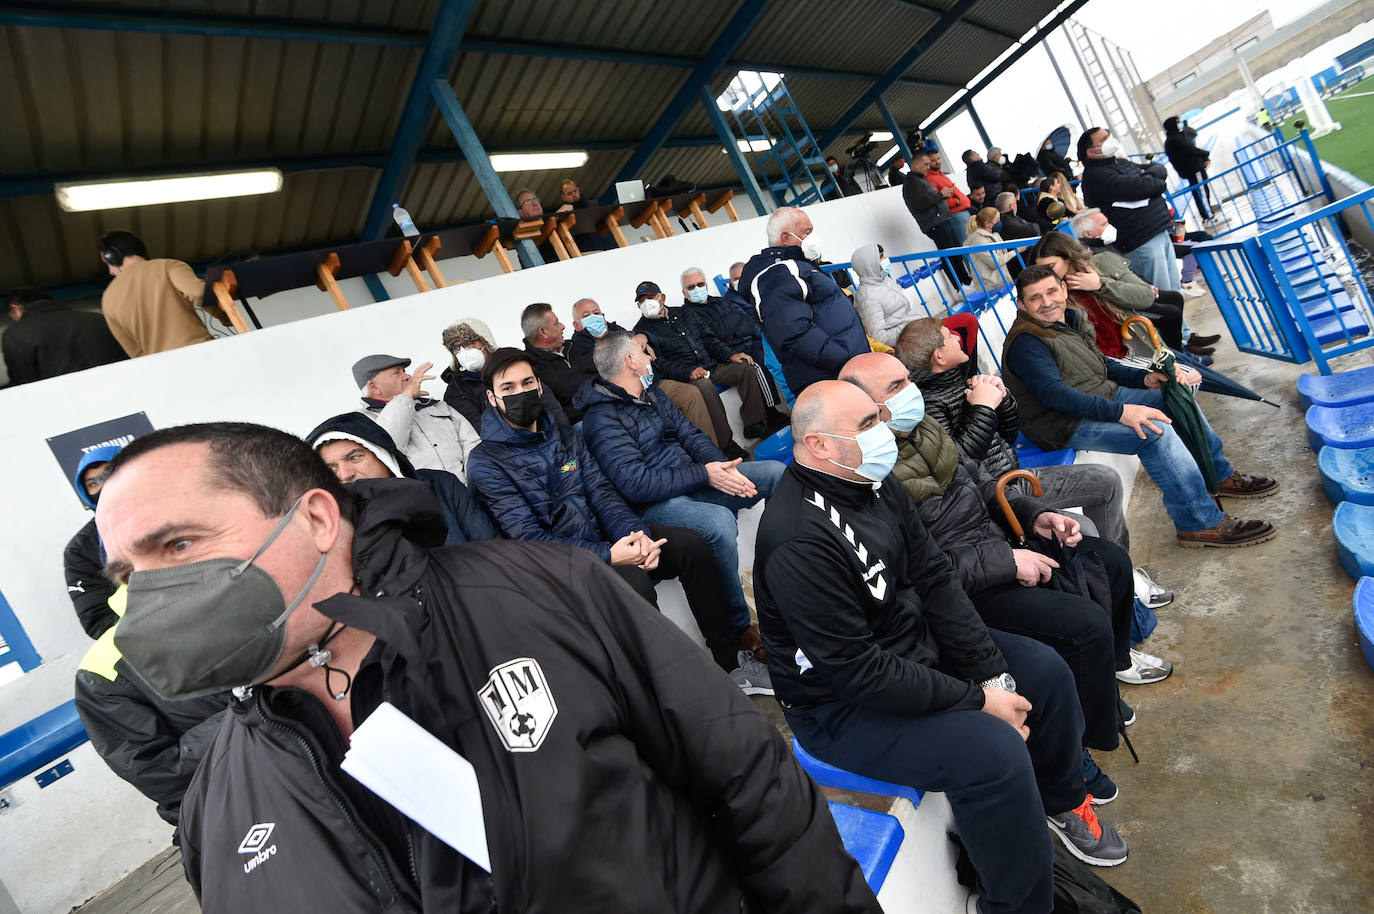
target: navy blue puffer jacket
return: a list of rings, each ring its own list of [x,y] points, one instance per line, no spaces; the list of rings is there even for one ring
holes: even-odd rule
[[[705,332],[685,315],[682,307],[666,307],[664,317],[652,318],[643,317],[637,322],[632,332],[645,334],[656,353],[655,367],[665,378],[684,383],[690,381],[691,372],[699,367],[709,370],[719,363],[727,361],[733,353],[713,332]]]
[[[743,352],[749,354],[758,364],[764,360],[761,340],[762,328],[758,320],[737,307],[728,304],[720,297],[710,296],[705,303],[698,304],[685,300],[680,312],[681,318],[690,322],[700,336],[714,335],[734,354]]]
[[[755,305],[762,322],[765,337],[780,362],[787,385],[797,395],[814,381],[837,378],[839,370],[851,357],[871,350],[862,323],[853,305],[832,279],[805,259],[798,245],[767,248],[746,263],[740,281],[740,289],[748,300]]]
[[[726,460],[723,454],[701,430],[692,425],[657,386],[650,386],[639,400],[618,386],[598,377],[586,382],[574,400],[584,415],[584,432],[588,447],[609,480],[633,506],[649,504],[691,492],[707,485],[706,463]]]
[[[631,532],[648,529],[641,519],[627,506],[584,445],[581,437],[571,427],[554,422],[545,410],[533,432],[511,427],[497,409],[488,409],[482,416],[482,441],[469,456],[468,483],[507,538],[536,541],[559,542],[592,550],[604,561],[610,562],[610,545]]]

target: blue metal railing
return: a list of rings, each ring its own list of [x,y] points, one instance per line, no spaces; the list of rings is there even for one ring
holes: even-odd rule
[[[1374,300],[1352,260],[1341,226],[1342,213],[1358,207],[1366,220],[1371,218],[1369,202],[1374,196],[1374,187],[1304,214],[1293,215],[1246,239],[1221,239],[1195,246],[1193,251],[1239,350],[1297,363],[1313,360],[1322,374],[1330,374],[1329,360],[1373,346]]]
[[[1038,242],[1038,237],[998,242],[991,244],[932,250],[889,256],[893,269],[893,279],[904,287],[912,289],[927,315],[933,317],[968,312],[977,316],[984,336],[991,343],[986,349],[999,372],[1001,367],[998,353],[1000,338],[1005,336],[1010,322],[998,311],[1014,301],[1013,276],[1027,264],[1023,253]],[[850,262],[825,265],[825,272],[847,271],[857,289],[859,282]],[[972,281],[962,288],[954,279],[959,274],[954,262],[964,260]],[[995,325],[1001,336],[990,333]]]
[[[1201,182],[1182,184],[1166,193],[1166,200],[1175,212],[1175,217],[1199,227],[1208,221],[1194,206],[1200,195],[1211,210],[1211,225],[1219,238],[1249,229],[1263,230],[1267,225],[1285,218],[1304,205],[1316,201],[1329,202],[1333,199],[1328,182],[1308,136],[1304,133],[1286,142],[1267,136],[1241,147],[1236,154],[1238,164]],[[1299,149],[1304,155],[1294,153],[1294,144],[1302,144]]]

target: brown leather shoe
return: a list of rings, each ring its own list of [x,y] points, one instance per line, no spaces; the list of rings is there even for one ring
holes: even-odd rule
[[[1188,342],[1183,349],[1191,354],[1201,356],[1209,356],[1215,354],[1215,348],[1210,346],[1205,346],[1199,345],[1193,342]]]
[[[766,648],[756,625],[752,625],[738,635],[737,643],[739,650],[752,652],[755,659],[762,663],[767,663],[767,655]]]
[[[1270,477],[1245,474],[1238,471],[1219,483],[1218,495],[1236,498],[1256,498],[1269,496],[1277,492],[1280,487],[1278,481]]]
[[[1197,346],[1206,347],[1215,345],[1221,338],[1220,334],[1204,335],[1193,333],[1189,339],[1190,343]]]
[[[1215,527],[1197,532],[1175,534],[1180,546],[1187,548],[1200,548],[1209,547],[1234,548],[1252,545],[1268,540],[1276,535],[1277,530],[1270,522],[1262,520],[1244,520],[1227,515],[1222,522]]]

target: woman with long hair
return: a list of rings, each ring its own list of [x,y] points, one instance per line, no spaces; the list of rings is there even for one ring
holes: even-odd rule
[[[1016,275],[1011,269],[1015,256],[1013,248],[972,253],[969,257],[974,266],[977,277],[989,292],[1009,285]],[[985,206],[968,219],[965,246],[977,246],[999,243],[1004,240],[995,230],[1000,219],[1000,213],[994,206]]]

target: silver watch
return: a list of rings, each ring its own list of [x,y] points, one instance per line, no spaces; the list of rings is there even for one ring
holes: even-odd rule
[[[998,676],[985,680],[979,684],[981,688],[996,688],[1011,692],[1016,692],[1016,683],[1011,674],[1004,672]]]

